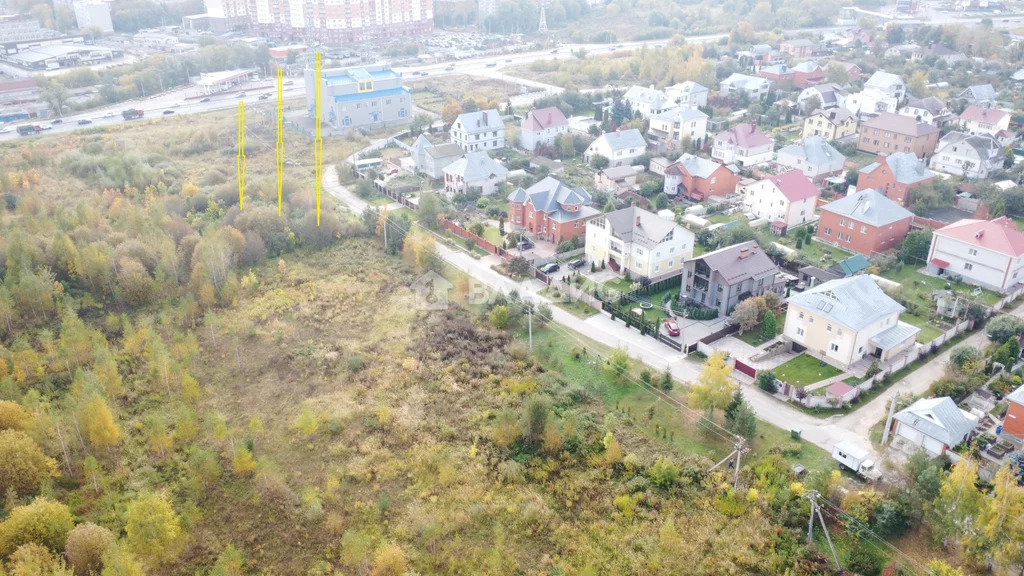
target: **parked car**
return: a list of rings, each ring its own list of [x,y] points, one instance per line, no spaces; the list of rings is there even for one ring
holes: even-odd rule
[[[92,121],[88,119],[84,118],[83,119],[79,119],[77,122],[78,125],[87,125],[92,123]]]
[[[680,336],[680,330],[678,325],[676,321],[672,319],[667,319],[664,324],[666,330],[670,336]]]
[[[201,103],[205,103],[210,102],[210,98],[208,97],[204,97],[206,98],[202,98],[199,102]]]
[[[545,265],[540,268],[540,271],[545,274],[550,274],[555,272],[560,269],[560,265],[556,262],[552,262]]]
[[[450,65],[445,68],[445,71],[452,71],[456,68],[455,67],[454,65]]]
[[[510,59],[505,59],[506,64],[507,63],[511,63],[512,61],[512,59],[508,58]]]
[[[534,243],[528,239],[524,239],[519,242],[517,246],[520,250],[528,250],[534,248]]]
[[[569,268],[575,270],[582,268],[586,265],[586,261],[583,259],[578,259],[573,261],[568,264]]]

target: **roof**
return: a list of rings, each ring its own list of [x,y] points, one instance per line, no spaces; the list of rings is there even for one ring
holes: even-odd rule
[[[527,189],[518,188],[509,195],[508,200],[516,202],[525,202],[528,198],[537,210],[550,213],[561,211],[560,205],[585,205],[591,203],[591,196],[583,187],[570,187],[553,177],[549,176]],[[578,213],[573,212],[573,219],[579,218]]]
[[[819,165],[838,161],[840,167],[845,161],[845,157],[822,137],[818,136],[810,136],[804,139],[802,143],[795,143],[787,146],[779,150],[779,158],[784,154],[792,155],[804,159],[809,163]]]
[[[659,109],[664,107],[671,101],[664,92],[651,88],[633,85],[624,95],[623,99],[632,102],[641,102],[647,104],[654,109]]]
[[[864,84],[865,89],[870,88],[874,88],[882,90],[888,90],[892,85],[897,84],[902,85],[904,84],[902,80],[898,75],[879,70],[874,73]]]
[[[828,281],[841,278],[843,276],[830,270],[826,270],[816,266],[810,265],[799,268],[798,272],[802,275],[805,275],[820,281]]]
[[[678,164],[677,168],[684,168],[689,175],[696,178],[708,178],[722,165],[715,162],[689,153],[685,153],[679,157],[674,165]],[[672,166],[665,169],[667,173]]]
[[[556,127],[568,126],[568,121],[559,108],[555,107],[546,107],[548,108],[534,109],[529,111],[522,125],[522,130],[527,131],[539,131],[547,128]]]
[[[602,140],[607,143],[608,147],[612,151],[620,150],[630,148],[637,148],[646,149],[647,144],[642,135],[638,129],[628,129],[614,132],[608,132],[599,136],[591,146],[594,146],[597,142]]]
[[[785,64],[777,64],[775,65],[767,66],[760,68],[760,74],[785,75],[794,73],[794,70]]]
[[[856,331],[864,329],[884,318],[901,313],[906,309],[886,294],[869,276],[859,275],[825,282],[791,296],[785,301],[805,309],[832,322]]]
[[[434,159],[455,156],[461,156],[464,152],[461,147],[454,143],[445,143],[424,148],[427,154]]]
[[[654,118],[666,121],[683,123],[692,121],[705,120],[710,118],[707,114],[697,109],[677,107],[654,115]]]
[[[995,124],[999,122],[1010,115],[1003,110],[984,108],[972,104],[966,107],[964,111],[960,114],[961,121],[975,121]]]
[[[894,415],[896,420],[922,432],[928,436],[943,442],[947,446],[952,447],[962,441],[976,426],[976,422],[970,418],[947,396],[938,398],[922,399]]]
[[[334,102],[344,102],[368,99],[374,99],[382,97],[402,95],[407,95],[411,93],[407,88],[402,87],[383,90],[377,90],[370,92],[348,94],[338,95],[334,97]]]
[[[985,102],[988,101],[994,101],[996,97],[996,93],[995,90],[991,84],[983,84],[981,85],[974,85],[969,87],[960,93],[959,97],[966,99]]]
[[[496,109],[488,109],[479,111],[460,114],[457,118],[457,122],[461,121],[463,127],[468,135],[490,131],[499,127],[504,129],[504,123],[500,115]]]
[[[755,241],[747,241],[710,252],[694,259],[694,261],[702,260],[714,271],[718,272],[730,286],[748,279],[755,279],[774,276],[779,270],[772,260],[759,249]],[[748,255],[741,259],[741,255],[745,249]]]
[[[833,396],[842,397],[854,390],[854,387],[840,380],[838,380],[827,387],[827,393]]]
[[[909,339],[915,336],[922,330],[918,327],[902,322],[897,322],[897,324],[880,332],[870,339],[870,342],[883,350],[889,350],[904,343]]]
[[[494,160],[485,151],[475,151],[468,153],[445,168],[443,172],[461,175],[467,181],[475,181],[486,180],[492,177],[505,179],[509,170]]]
[[[700,84],[693,81],[686,81],[666,88],[666,92],[670,91],[684,93],[692,93],[709,92],[708,88]]]
[[[426,136],[427,135],[421,133],[416,139],[410,148],[415,152],[419,153],[426,149],[435,146]]]
[[[603,217],[609,226],[611,234],[620,239],[625,243],[634,243],[648,248],[652,248],[665,240],[668,235],[674,232],[676,228],[681,228],[672,221],[660,217],[653,213],[633,206],[605,214]]]
[[[601,172],[607,177],[614,180],[615,179],[624,178],[630,176],[635,176],[637,173],[633,167],[629,165],[625,165],[621,166],[604,168]]]
[[[864,123],[864,126],[894,132],[898,134],[919,137],[940,132],[939,128],[927,123],[918,122],[915,118],[908,116],[884,112]]]
[[[1019,404],[1024,405],[1024,384],[1006,396],[1007,400],[1015,402]]]
[[[742,89],[758,89],[764,86],[767,81],[763,78],[737,73],[732,73],[730,76],[721,82]]]
[[[990,162],[998,158],[1000,165],[1003,152],[1003,146],[995,137],[985,134],[969,135],[965,133],[956,131],[952,131],[941,138],[935,154],[950,146],[962,144],[973,148],[979,159],[985,162]]]
[[[905,153],[901,152],[892,154],[866,166],[859,171],[863,173],[871,173],[880,166],[882,162],[886,163],[897,182],[905,184],[913,184],[933,178],[936,174],[927,169],[925,162],[912,153]]]
[[[893,201],[877,190],[869,188],[846,196],[823,206],[821,210],[827,210],[834,213],[850,217],[860,222],[877,227],[882,226],[913,217],[912,213]]]
[[[783,41],[783,44],[787,44],[791,46],[813,46],[813,42],[811,40],[804,38],[799,38]]]
[[[944,110],[948,112],[947,104],[943,101],[935,97],[930,96],[925,98],[915,99],[909,101],[906,106],[912,108],[916,108],[926,110],[934,116],[941,115]]]
[[[813,184],[811,180],[801,171],[797,170],[791,170],[780,174],[767,177],[783,195],[791,202],[796,202],[819,196],[820,192]]]
[[[838,271],[844,276],[851,276],[869,267],[870,263],[866,257],[861,254],[855,254],[835,264],[830,268]]]
[[[822,110],[820,109],[813,112],[811,116],[822,115],[830,122],[837,125],[844,123],[849,120],[854,118],[854,114],[845,108],[831,108],[833,109]],[[828,93],[834,96],[834,92],[830,92]]]
[[[6,81],[0,81],[0,93],[30,90],[38,88],[38,85],[35,79],[28,78],[30,79],[17,79]]]
[[[992,251],[1017,257],[1024,254],[1024,234],[1016,228],[1014,221],[1005,216],[991,220],[964,219],[936,230],[934,234],[960,241]]]
[[[803,73],[812,73],[820,71],[823,71],[822,67],[815,62],[810,61],[806,61],[798,64],[791,69],[795,71]]]
[[[769,145],[773,145],[774,141],[758,131],[756,125],[747,123],[741,123],[715,135],[715,141],[722,140],[736,145],[742,149],[746,149]]]

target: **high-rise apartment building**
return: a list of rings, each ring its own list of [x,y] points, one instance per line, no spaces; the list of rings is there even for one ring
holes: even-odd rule
[[[301,42],[307,39],[328,45],[375,40],[427,33],[433,30],[433,0],[249,0],[246,9],[253,32],[265,37],[288,42]],[[207,0],[208,12],[210,2],[240,2],[244,0]]]

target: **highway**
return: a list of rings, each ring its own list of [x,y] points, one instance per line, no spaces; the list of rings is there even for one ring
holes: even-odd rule
[[[430,77],[463,74],[501,79],[537,89],[541,94],[535,92],[523,97],[512,97],[513,105],[521,105],[525,99],[561,92],[563,88],[505,74],[503,70],[546,59],[559,60],[576,58],[572,53],[584,48],[588,56],[600,56],[633,51],[646,47],[654,50],[668,42],[664,40],[625,42],[617,44],[579,44],[563,45],[557,49],[484,56],[457,61],[406,67],[394,67],[395,71],[402,73],[408,81]],[[240,100],[249,106],[261,103],[259,96],[265,93],[273,95],[276,91],[268,80],[258,82],[263,88],[241,87],[247,92],[244,98],[235,98],[236,90],[210,95],[208,102],[200,102],[201,98],[188,98],[199,94],[196,87],[180,88],[146,98],[124,102],[63,117],[62,122],[38,135],[57,134],[126,122],[120,115],[121,110],[135,107],[144,110],[147,119],[172,117],[184,114],[193,114],[235,107]],[[929,10],[926,6],[927,24],[978,24],[983,18],[961,18],[952,13]],[[50,119],[7,124],[0,128],[0,141],[17,139],[16,126],[22,124],[50,125]],[[284,96],[287,100],[305,97],[305,87],[301,78],[291,77],[292,85],[285,88]],[[1011,14],[992,16],[995,27],[1008,27],[1020,25],[1024,18]],[[790,30],[786,33],[821,33],[846,31],[850,26],[833,26]],[[688,43],[704,43],[717,41],[729,35],[723,33],[685,38]],[[82,118],[92,122],[86,125],[77,124]],[[912,19],[903,19],[904,23],[918,22]],[[174,111],[173,115],[164,115],[164,111]]]

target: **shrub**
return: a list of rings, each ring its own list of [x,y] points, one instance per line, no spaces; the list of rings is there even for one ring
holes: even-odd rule
[[[66,557],[76,576],[87,576],[91,574],[99,574],[102,567],[102,556],[115,540],[113,533],[109,529],[87,522],[77,525],[68,535],[65,551]]]
[[[21,495],[32,495],[37,494],[41,485],[56,467],[56,462],[52,459],[47,457],[36,443],[24,432],[17,430],[2,430],[0,434],[0,494],[6,494],[10,489]]]
[[[34,499],[30,504],[14,508],[7,519],[0,526],[0,557],[8,556],[21,545],[28,543],[38,544],[57,552],[63,551],[69,533],[75,525],[69,509],[63,504],[42,497]]]
[[[757,373],[756,382],[758,387],[767,392],[774,394],[777,390],[775,382],[776,376],[772,370],[762,370]]]
[[[663,457],[658,459],[648,472],[648,476],[655,486],[664,489],[669,489],[673,487],[678,483],[680,476],[680,472],[678,466],[670,460]]]

